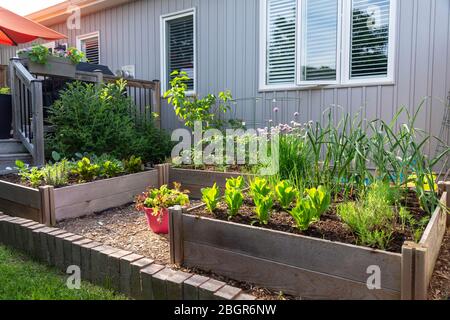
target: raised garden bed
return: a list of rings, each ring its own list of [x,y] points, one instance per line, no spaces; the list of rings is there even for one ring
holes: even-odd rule
[[[183,212],[179,206],[170,209],[170,221],[171,261],[187,267],[196,267],[226,276],[241,281],[246,281],[265,287],[304,298],[319,299],[426,299],[428,287],[443,237],[446,229],[447,213],[439,207],[434,212],[419,242],[405,242],[401,247],[400,252],[392,252],[323,239],[239,223],[202,216],[198,207]],[[367,285],[373,266],[379,267],[381,274],[381,288],[370,290]],[[446,206],[450,203],[446,192],[442,192],[441,203]],[[440,183],[441,191],[450,186]]]
[[[58,188],[47,186],[37,188],[32,188],[15,183],[0,180],[0,210],[6,214],[25,218],[49,225],[53,225],[58,221],[90,214],[126,204],[132,202],[135,196],[144,191],[151,186],[155,187],[159,186],[160,177],[157,170],[150,170],[134,174],[130,174],[108,179]]]
[[[223,172],[208,170],[191,169],[183,168],[177,168],[171,167],[168,169],[168,178],[167,182],[172,185],[174,182],[178,182],[182,184],[182,188],[190,191],[189,198],[196,199],[201,199],[201,189],[210,186],[215,183],[222,189],[223,189],[228,178],[235,178],[239,176],[247,177],[251,175],[242,174],[238,172],[230,171],[232,172]]]

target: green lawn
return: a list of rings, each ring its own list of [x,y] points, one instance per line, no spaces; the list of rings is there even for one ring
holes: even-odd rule
[[[33,261],[19,253],[3,246],[0,246],[0,300],[125,300],[126,296],[118,295],[112,291],[101,288],[85,282],[82,282],[80,290],[72,290],[67,288],[66,283],[66,276],[55,269],[40,264]]]

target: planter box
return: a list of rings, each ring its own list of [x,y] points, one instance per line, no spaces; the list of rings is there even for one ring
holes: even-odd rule
[[[74,64],[68,59],[61,57],[48,56],[47,64],[44,65],[33,62],[27,57],[21,55],[23,65],[27,67],[30,73],[34,74],[43,75],[49,75],[65,77],[71,78],[75,78],[76,70],[76,65]]]
[[[11,136],[12,112],[12,102],[11,95],[1,94],[0,95],[0,139],[9,139]]]
[[[235,279],[308,299],[426,299],[428,286],[446,227],[447,212],[438,207],[434,213],[419,243],[405,243],[401,253],[395,253],[283,232],[196,216],[189,214],[193,209],[183,212],[180,207],[170,208],[170,245],[172,262],[209,271]],[[379,268],[381,288],[369,290],[367,283],[372,283],[370,276],[374,273],[371,268]],[[448,192],[444,192],[441,201],[448,206],[447,197]]]
[[[231,178],[235,178],[241,176],[249,178],[252,175],[239,173],[229,172],[222,172],[202,170],[176,168],[170,167],[169,172],[169,177],[168,181],[171,186],[174,182],[178,182],[182,184],[182,189],[186,189],[190,191],[189,198],[196,199],[202,198],[201,189],[207,187],[211,187],[215,183],[217,183],[217,186],[223,191],[225,187],[226,179]]]
[[[152,170],[83,184],[64,187],[56,189],[51,186],[40,187],[39,189],[35,189],[3,181],[0,181],[0,210],[6,214],[25,218],[49,225],[53,225],[58,221],[70,218],[74,218],[105,210],[133,202],[134,196],[144,191],[150,186],[159,186],[158,181],[158,170]]]

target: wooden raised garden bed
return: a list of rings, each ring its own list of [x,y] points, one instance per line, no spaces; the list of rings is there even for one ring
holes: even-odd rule
[[[240,281],[244,281],[304,298],[315,299],[426,299],[428,286],[446,229],[447,211],[437,207],[419,243],[405,242],[400,253],[396,253],[279,231],[192,215],[196,208],[183,212],[181,207],[170,208],[170,245],[172,262],[213,272]],[[367,283],[373,271],[370,271],[373,266],[381,268],[381,289],[369,289]],[[450,184],[439,183],[443,193],[440,201],[447,207],[450,203]]]
[[[53,225],[58,221],[70,218],[74,218],[105,210],[111,208],[127,204],[133,201],[136,195],[144,191],[151,186],[155,187],[159,186],[161,177],[160,170],[150,170],[142,172],[76,185],[59,188],[55,188],[51,186],[46,186],[36,189],[4,181],[0,181],[0,211],[12,216],[17,216],[29,219],[49,225]]]
[[[209,187],[216,183],[218,187],[222,190],[225,188],[226,179],[231,178],[236,178],[240,176],[247,177],[251,175],[233,172],[222,172],[205,170],[187,169],[170,167],[167,182],[172,186],[174,182],[178,182],[182,184],[182,189],[186,189],[190,191],[189,198],[196,199],[200,199],[202,195],[201,190],[202,188]]]

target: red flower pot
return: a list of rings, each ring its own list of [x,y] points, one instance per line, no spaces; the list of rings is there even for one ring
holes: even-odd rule
[[[168,209],[161,209],[161,210],[156,217],[153,213],[153,209],[149,208],[144,208],[147,219],[148,224],[150,228],[154,233],[159,234],[168,234],[169,229],[168,224],[169,226],[169,218]]]

